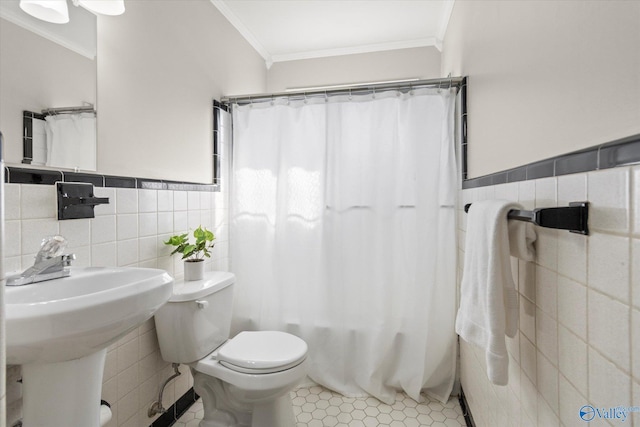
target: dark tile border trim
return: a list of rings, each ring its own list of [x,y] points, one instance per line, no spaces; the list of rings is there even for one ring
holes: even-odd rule
[[[218,108],[223,110],[227,112],[229,112],[229,105],[214,99],[213,102],[213,104],[214,108]]]
[[[169,427],[175,424],[176,421],[187,411],[189,407],[199,399],[199,395],[191,388],[182,396],[162,415],[153,422],[149,427]]]
[[[213,130],[213,180],[214,184],[221,184],[221,146],[220,142],[221,120],[220,116],[222,111],[229,113],[229,106],[222,103],[214,99],[213,102],[213,119],[214,123]]]
[[[45,120],[45,116],[39,113],[33,112],[27,110],[23,110],[23,158],[22,163],[27,164],[31,164],[33,157],[33,120]]]
[[[474,421],[463,390],[461,387],[460,391],[460,395],[458,397],[459,402],[467,427],[475,427],[475,423]]]
[[[53,185],[58,181],[65,182],[85,182],[90,183],[97,187],[130,188],[164,190],[217,192],[220,191],[220,184],[204,184],[185,182],[116,176],[85,173],[67,172],[55,170],[46,170],[9,166],[5,166],[5,182],[13,184],[30,184]]]
[[[30,184],[55,185],[55,182],[63,181],[63,175],[61,171],[32,169],[11,167],[5,166],[5,183]]]
[[[462,168],[462,176],[463,180],[466,180],[468,176],[468,164],[467,160],[468,144],[468,117],[467,100],[468,78],[465,76],[462,80],[460,88],[460,122],[461,127],[460,134],[461,142],[462,160],[461,164]]]
[[[137,188],[137,180],[134,178],[114,176],[104,176],[104,187],[127,188]]]
[[[470,188],[551,177],[617,167],[632,164],[640,163],[640,133],[629,137],[551,158],[508,170],[472,179],[464,179],[462,183],[462,189]]]
[[[94,175],[82,173],[68,173],[70,172],[64,174],[64,181],[69,182],[90,183],[98,187],[103,187],[105,179],[103,176],[98,175]]]

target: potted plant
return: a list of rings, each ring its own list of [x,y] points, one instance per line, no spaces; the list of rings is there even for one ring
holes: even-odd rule
[[[195,243],[189,243],[189,233],[185,233],[180,235],[175,235],[169,238],[164,244],[176,247],[171,253],[171,255],[178,253],[182,254],[182,258],[184,261],[184,277],[185,281],[200,280],[204,277],[204,259],[211,257],[210,249],[214,247],[213,241],[215,237],[213,233],[200,225],[193,233],[195,239]]]

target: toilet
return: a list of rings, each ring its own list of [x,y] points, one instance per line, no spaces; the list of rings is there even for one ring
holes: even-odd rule
[[[301,339],[291,334],[278,331],[244,331],[229,340],[233,300],[234,275],[228,272],[215,271],[206,273],[203,280],[174,283],[173,294],[167,303],[157,311],[154,317],[162,358],[167,362],[188,364],[194,377],[194,390],[201,396],[204,408],[204,417],[198,426],[203,427],[295,427],[295,419],[289,393],[306,375],[307,344]]]

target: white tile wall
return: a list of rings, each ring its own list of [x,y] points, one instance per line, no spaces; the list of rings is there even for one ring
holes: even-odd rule
[[[179,279],[183,274],[182,263],[178,258],[169,256],[171,249],[162,243],[172,234],[185,232],[202,224],[216,234],[216,245],[206,267],[211,270],[228,270],[227,193],[213,193],[190,191],[147,190],[104,188],[95,188],[96,197],[110,197],[110,204],[97,206],[95,219],[58,221],[56,217],[55,186],[6,184],[5,188],[6,208],[5,235],[6,239],[5,264],[7,271],[19,271],[31,265],[43,236],[60,233],[69,240],[69,251],[77,254],[76,266],[136,266],[162,268]],[[173,373],[171,365],[161,359],[153,318],[108,348],[103,385],[103,398],[112,404],[113,418],[107,427],[147,427],[157,418],[147,418],[147,410],[157,398],[161,384]],[[20,377],[19,366],[8,368],[7,411],[6,424],[10,426],[21,417],[21,387],[17,381]],[[165,389],[163,405],[168,408],[193,385],[188,369],[180,367],[184,375],[173,381]]]
[[[519,345],[509,338],[507,344],[510,355],[509,385],[505,387],[494,386],[487,380],[484,353],[461,341],[461,381],[477,426],[583,426],[587,424],[579,417],[579,409],[587,403],[600,408],[624,405],[640,406],[640,166],[633,166],[461,191],[461,206],[474,201],[508,195],[530,209],[537,207],[566,206],[570,201],[590,201],[590,236],[538,228],[537,259],[533,266],[523,262],[512,263],[521,299]],[[640,413],[635,413],[627,422],[595,420],[590,425],[619,425],[640,426]],[[466,229],[466,215],[459,212],[461,237]],[[466,249],[461,241],[460,254]]]

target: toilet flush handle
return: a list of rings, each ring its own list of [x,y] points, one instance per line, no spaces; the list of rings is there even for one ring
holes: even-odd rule
[[[208,307],[209,303],[208,301],[204,300],[196,300],[195,302],[198,308],[200,309],[204,309]]]

